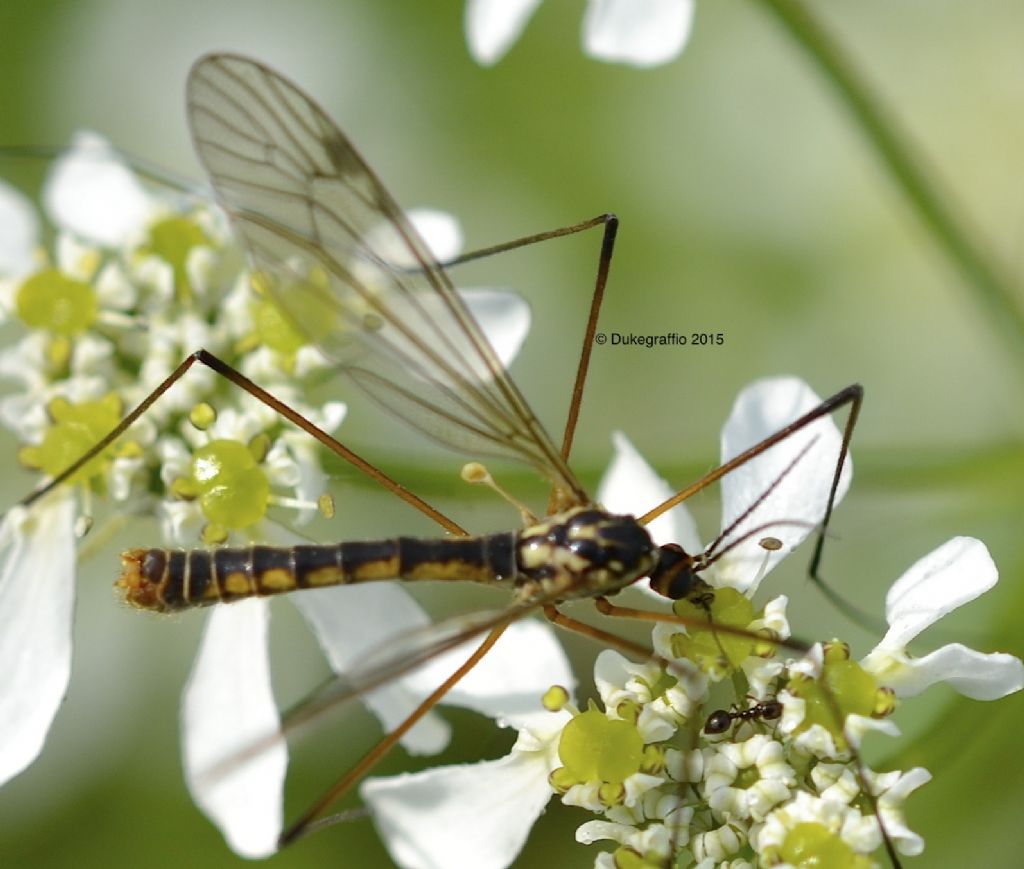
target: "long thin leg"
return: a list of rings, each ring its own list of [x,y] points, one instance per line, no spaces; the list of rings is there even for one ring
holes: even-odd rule
[[[436,689],[394,730],[381,739],[363,758],[333,785],[296,821],[281,834],[278,841],[279,848],[287,846],[322,824],[317,824],[316,819],[325,809],[357,783],[398,743],[402,736],[436,705],[452,687],[465,677],[494,645],[507,628],[509,623],[503,623],[492,629],[470,657],[458,668]]]
[[[578,365],[564,431],[561,453],[564,460],[569,458],[577,424],[599,316],[614,250],[619,221],[615,214],[604,214],[574,225],[526,237],[465,254],[444,265],[454,265],[497,253],[509,251],[524,246],[551,239],[563,237],[600,226],[604,228],[596,278]]]
[[[612,259],[619,220],[613,215],[605,215],[604,232],[598,266],[597,274],[581,350],[563,437],[562,456],[567,462],[570,455],[582,402],[599,316]]]
[[[197,351],[186,358],[110,432],[61,473],[31,493],[19,503],[27,507],[64,482],[85,464],[112,444],[158,400],[160,396],[197,362],[201,363],[246,391],[313,437],[333,452],[451,533],[460,536],[468,534],[461,526],[305,418],[210,352],[203,349]],[[609,268],[618,222],[614,215],[604,214],[573,225],[527,236],[469,252],[444,264],[448,267],[549,240],[582,232],[599,225],[605,225],[605,230],[591,310],[569,413],[562,450],[564,457],[568,455],[578,415],[597,317]]]
[[[844,427],[840,449],[831,484],[826,508],[819,530],[809,570],[810,578],[840,610],[862,622],[873,623],[878,621],[846,601],[824,582],[819,572],[825,538],[833,510],[844,463],[848,454],[854,427],[858,419],[863,399],[863,388],[858,384],[852,384],[824,400],[820,404],[791,423],[733,458],[639,517],[641,523],[646,524],[744,464],[818,419],[830,414],[846,405],[851,407]]]
[[[846,456],[853,425],[856,421],[863,398],[863,388],[858,384],[853,384],[824,400],[817,406],[788,425],[733,458],[656,506],[639,518],[641,524],[646,524],[692,496],[814,421],[833,412],[846,404],[853,404],[845,427],[840,453],[840,457],[832,484],[826,517],[830,517],[834,498],[841,475],[842,463]]]
[[[751,631],[706,621],[689,619],[670,613],[644,610],[618,606],[602,595],[593,599],[595,607],[605,616],[660,623],[676,624],[685,627],[707,630],[748,638],[752,637]],[[812,648],[807,644],[794,639],[770,638],[760,638],[803,655]]]
[[[616,647],[628,653],[649,659],[653,654],[652,650],[643,644],[639,644],[579,621],[558,610],[554,605],[547,605],[543,607],[543,615],[554,624],[564,628],[588,637],[606,645]]]
[[[206,350],[199,350],[189,356],[105,436],[76,461],[50,481],[38,488],[19,503],[28,506],[72,476],[81,467],[112,444],[178,380],[197,362],[202,364],[241,388],[310,435],[337,455],[451,533],[465,537],[467,533],[461,526],[355,453],[293,409],[257,385],[241,373]]]
[[[552,239],[564,237],[599,226],[604,228],[596,278],[566,420],[561,447],[562,458],[568,460],[572,448],[594,344],[594,338],[612,260],[619,221],[614,214],[604,214],[573,225],[525,237],[467,253],[442,265],[448,267]],[[557,494],[553,489],[548,506],[548,513],[556,512],[558,508]]]
[[[585,231],[599,225],[616,220],[615,216],[610,214],[603,214],[574,224],[526,236],[464,253],[454,258],[441,263],[442,267],[449,268],[469,262],[474,261],[498,254],[515,250],[548,240],[565,237]]]

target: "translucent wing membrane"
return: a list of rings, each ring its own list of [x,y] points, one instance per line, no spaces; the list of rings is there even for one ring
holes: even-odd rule
[[[335,678],[297,711],[297,717],[303,721],[315,717],[319,712],[360,696],[407,674],[428,663],[439,671],[452,670],[468,656],[473,646],[460,647],[498,627],[506,627],[531,613],[539,612],[544,603],[552,603],[554,599],[544,599],[498,609],[484,610],[451,618],[391,637],[376,649],[369,652],[359,666]],[[438,660],[449,652],[457,652],[451,659]],[[294,726],[290,719],[287,725]]]
[[[427,664],[440,670],[450,664],[451,671],[468,656],[473,646],[461,647],[497,628],[507,626],[554,600],[544,599],[496,610],[487,610],[452,618],[395,636],[368,654],[358,667],[330,679],[284,715],[282,730],[273,729],[257,739],[243,740],[237,750],[202,769],[200,775],[212,780],[230,774],[246,762],[266,751],[278,741],[282,732],[290,732],[316,719],[326,712],[404,676]],[[455,657],[441,658],[451,652]]]
[[[309,339],[316,343],[360,388],[385,408],[437,441],[471,455],[510,458],[530,464],[566,492],[585,502],[586,496],[443,271],[399,207],[340,130],[321,109],[286,79],[252,60],[227,54],[203,58],[193,67],[188,84],[189,117],[195,147],[218,195],[252,257],[258,281]]]

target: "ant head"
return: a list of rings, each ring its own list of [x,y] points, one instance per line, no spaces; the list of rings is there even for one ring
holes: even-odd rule
[[[704,555],[691,556],[677,544],[666,544],[658,548],[656,565],[649,573],[649,583],[652,590],[659,594],[672,600],[678,600],[688,597],[701,581],[696,573],[705,567]]]

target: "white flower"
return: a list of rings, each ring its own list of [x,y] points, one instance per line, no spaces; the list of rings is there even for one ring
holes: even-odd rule
[[[65,694],[70,674],[75,551],[73,498],[67,490],[50,495],[28,509],[14,508],[5,516],[0,527],[0,550],[5,558],[0,580],[0,614],[4,618],[0,635],[0,652],[5,663],[0,670],[0,784],[26,768],[39,754],[51,722]]]
[[[871,791],[876,797],[876,805],[887,835],[898,851],[902,854],[913,856],[920,854],[924,849],[924,839],[907,826],[903,810],[903,804],[911,792],[931,780],[931,774],[923,768],[916,767],[906,772],[896,770],[879,774],[865,769]]]
[[[429,769],[423,772],[366,780],[359,789],[394,860],[406,869],[446,869],[451,866],[472,865],[481,869],[501,869],[515,860],[533,824],[553,794],[548,777],[558,765],[558,738],[569,714],[544,711],[539,700],[554,682],[571,691],[574,683],[567,659],[547,626],[529,620],[511,626],[500,642],[445,700],[473,708],[496,719],[500,725],[519,728],[519,736],[509,755],[495,760]],[[452,655],[445,656],[444,665],[434,662],[420,679],[432,686],[454,669]],[[508,642],[504,658],[498,657],[502,644]],[[467,807],[471,807],[471,821],[467,823]]]
[[[886,617],[890,628],[878,645],[862,662],[863,667],[900,696],[911,696],[938,682],[945,682],[961,694],[979,700],[995,700],[1024,687],[1024,666],[1017,657],[1003,653],[984,654],[957,643],[946,645],[920,658],[913,658],[906,651],[907,644],[943,616],[977,597],[994,586],[998,578],[998,572],[984,544],[970,537],[955,537],[914,564],[893,585],[886,596]]]
[[[618,710],[621,704],[626,703],[642,710],[636,724],[645,744],[664,741],[672,737],[681,722],[689,719],[707,696],[707,679],[689,661],[680,661],[672,672],[674,684],[656,696],[652,696],[651,687],[663,682],[664,672],[662,665],[654,661],[638,664],[628,660],[613,650],[604,650],[599,654],[594,667],[594,680],[603,704],[607,710]]]
[[[154,202],[122,159],[105,139],[94,133],[83,131],[75,135],[69,149],[54,163],[43,191],[45,206],[54,223],[86,240],[108,247],[119,247],[137,238],[153,213]]]
[[[721,480],[723,533],[706,548],[702,548],[694,520],[682,504],[653,520],[648,527],[656,544],[678,543],[689,555],[702,555],[708,566],[698,575],[712,587],[730,587],[750,597],[766,574],[823,520],[842,438],[831,418],[824,416],[729,473]],[[721,460],[724,464],[819,405],[821,400],[804,382],[790,376],[759,380],[741,391],[721,432]],[[598,499],[611,511],[641,515],[669,498],[675,491],[651,469],[623,434],[614,435],[615,455],[599,486]],[[750,654],[741,663],[752,689],[760,698],[781,669],[779,661]],[[763,616],[748,624],[732,625],[753,631],[768,629],[781,639],[789,636],[784,597],[767,604]],[[681,628],[661,623],[654,630],[655,649],[661,655],[673,658],[672,643]],[[700,664],[716,680],[726,674],[717,664],[719,644],[715,643],[711,656]],[[847,455],[836,496],[836,504],[846,494],[853,468]],[[782,544],[778,550],[766,551],[759,542],[770,535]]]
[[[726,475],[721,481],[722,527],[727,534],[705,551],[709,555],[722,554],[701,577],[714,587],[729,586],[751,595],[763,577],[803,540],[822,521],[841,444],[841,434],[830,417],[821,418]],[[803,381],[788,376],[758,380],[740,392],[721,433],[721,462],[727,462],[820,404],[820,399]],[[654,473],[621,432],[614,435],[615,456],[599,487],[598,500],[610,510],[640,515],[671,496],[674,490]],[[656,544],[678,543],[691,555],[702,551],[694,521],[683,504],[651,522],[649,529]],[[847,455],[836,496],[836,505],[845,496],[852,474],[852,463]],[[769,535],[783,543],[777,551],[767,552],[758,542]],[[735,527],[731,526],[757,502],[757,506]]]
[[[783,745],[765,734],[755,734],[741,742],[725,742],[706,750],[708,758],[705,768],[705,792],[709,805],[719,818],[727,819],[731,818],[763,820],[768,811],[788,798],[796,782],[795,770],[786,762]],[[757,779],[752,784],[736,787],[735,782],[743,770],[756,771]]]
[[[811,826],[821,827],[810,853],[821,849],[824,841],[833,840],[831,855],[871,854],[881,845],[881,836],[876,819],[872,816],[864,816],[856,809],[840,801],[824,799],[799,790],[793,799],[769,814],[763,825],[752,831],[751,842],[758,854],[777,852],[785,847],[788,835],[795,830],[805,838]]]
[[[822,679],[824,670],[828,667],[822,644],[818,643],[803,658],[788,664],[789,686],[777,695],[783,709],[778,731],[790,737],[797,748],[805,754],[823,760],[839,759],[848,760],[850,756],[849,746],[837,743],[837,734],[832,725],[834,714],[832,710],[825,714],[829,727],[817,721],[808,726],[804,723],[807,716],[807,703],[794,686],[795,681],[804,678],[809,685],[815,685]],[[847,710],[842,727],[843,741],[847,741],[858,747],[865,733],[873,731],[895,737],[900,735],[900,730],[892,720],[860,714]],[[878,698],[878,685],[871,695],[872,702]],[[860,669],[854,662],[848,662],[855,668]],[[853,702],[852,696],[846,702]]]
[[[247,601],[213,609],[183,697],[183,753],[187,784],[197,804],[222,831],[233,850],[245,857],[263,857],[275,852],[282,827],[282,788],[288,752],[280,732],[267,663],[266,626],[269,610],[266,601]],[[492,845],[497,849],[518,823],[523,831],[513,857],[552,791],[546,780],[555,758],[544,734],[554,716],[542,709],[540,699],[554,677],[570,687],[574,682],[566,659],[549,626],[530,621],[513,624],[480,664],[444,697],[442,703],[473,709],[496,718],[500,724],[526,728],[509,758],[364,782],[361,790],[396,860],[409,849],[448,852],[452,821],[434,829],[419,801],[433,807],[435,819],[464,808],[467,798],[483,810],[492,800],[505,826]],[[335,672],[357,682],[361,667],[383,650],[398,654],[403,631],[425,640],[432,636],[427,618],[409,596],[392,584],[306,591],[292,599],[310,623]],[[471,654],[470,642],[362,696],[361,700],[378,715],[386,731],[393,730]],[[437,753],[448,744],[449,727],[434,711],[401,738],[403,746],[413,754]],[[423,823],[409,821],[409,811]],[[486,793],[474,799],[475,787]]]
[[[694,856],[698,861],[708,860],[717,863],[726,859],[737,852],[746,844],[747,838],[744,830],[737,825],[731,823],[727,823],[715,829],[694,836],[692,842],[692,848]]]
[[[246,368],[220,300],[243,281],[224,246],[221,224],[202,209],[184,216],[149,196],[104,142],[87,142],[59,160],[46,187],[47,206],[64,231],[58,236],[56,261],[61,273],[88,286],[108,316],[102,336],[91,332],[89,323],[64,341],[65,356],[54,366],[50,338],[43,328],[23,339],[17,359],[10,353],[1,367],[16,376],[20,391],[3,404],[3,421],[18,431],[36,454],[45,452],[47,473],[56,474],[64,465],[60,450],[35,446],[54,425],[44,410],[55,396],[83,413],[82,402],[130,405],[146,396],[188,353],[204,346],[227,347],[226,362]],[[302,510],[324,491],[318,448],[305,434],[290,431],[273,412],[198,365],[96,464],[86,487],[65,487],[27,510],[13,509],[5,519],[0,536],[4,565],[0,580],[0,643],[7,663],[0,679],[0,779],[10,778],[37,756],[65,690],[70,670],[76,507],[90,512],[89,497],[100,492],[128,502],[131,513],[154,513],[162,504],[171,518],[169,538],[182,544],[185,527],[204,523],[188,491],[171,489],[189,467],[189,447],[232,438],[244,445],[254,436],[267,435],[266,452],[255,451],[271,484],[271,500]],[[213,610],[186,692],[183,710],[186,773],[195,800],[219,823],[233,848],[248,857],[274,851],[281,826],[281,785],[287,762],[267,666],[265,602],[256,601]],[[356,670],[372,650],[406,632],[426,632],[429,619],[396,584],[383,584],[304,593],[296,599],[336,671]],[[389,730],[400,724],[431,690],[415,672],[374,690],[365,698]],[[491,291],[482,297],[505,360],[517,351],[529,324],[523,301]],[[328,432],[341,422],[345,406],[337,402],[305,408],[287,370],[278,364],[262,382]],[[490,672],[509,710],[518,713],[509,672],[524,653],[514,642],[528,628],[516,625],[479,673]],[[448,726],[432,712],[402,737],[403,746],[415,753],[437,752],[448,742]],[[81,416],[71,418],[67,463],[114,426],[117,410],[114,419],[97,423],[100,432],[85,431]],[[217,405],[218,419],[201,434],[182,418],[201,400]],[[439,256],[452,257],[453,223],[435,214],[428,219],[441,238]],[[453,690],[447,700],[472,708],[477,701],[471,690]],[[4,283],[6,310],[15,310],[15,284]],[[272,525],[260,520],[258,532],[272,535]],[[456,667],[450,654],[436,665]]]
[[[582,844],[590,844],[603,840],[613,841],[645,855],[656,855],[667,861],[672,846],[685,847],[689,840],[689,826],[694,814],[693,808],[684,805],[679,794],[663,794],[657,791],[648,791],[642,803],[631,809],[619,806],[607,811],[608,816],[622,819],[589,821],[577,827],[575,839]],[[613,856],[602,852],[595,861],[595,866],[607,866],[614,867],[614,863],[604,864],[603,859]]]
[[[270,687],[268,652],[266,638],[269,611],[266,601],[254,599],[215,609],[211,614],[182,701],[182,728],[187,737],[183,743],[185,778],[196,804],[222,828],[231,848],[249,859],[267,856],[276,850],[283,817],[283,785],[287,764],[287,748],[279,732],[280,720]],[[232,753],[247,745],[254,745],[252,753],[235,758]],[[222,771],[217,768],[222,762],[228,766]]]
[[[682,49],[688,39],[695,7],[694,0],[588,0],[583,23],[584,52],[596,59],[645,67],[661,64],[673,59]],[[470,53],[480,65],[492,65],[501,59],[522,32],[541,0],[466,0],[465,27]]]
[[[39,235],[39,222],[37,214],[30,201],[17,190],[4,182],[0,182],[0,227],[4,228],[0,236],[0,277],[17,276],[31,269],[34,260],[33,256]]]
[[[55,382],[47,376],[50,337],[40,332],[31,332],[9,349],[0,351],[0,374],[6,379],[22,381],[23,390],[0,399],[0,422],[15,433],[22,442],[35,443],[41,439],[52,422],[47,412],[48,405],[56,398],[63,398],[73,403],[99,399],[109,391],[109,383],[105,378],[89,371],[93,367],[90,361],[81,366],[77,360],[98,358],[104,360],[109,358],[109,343],[86,336],[74,346],[77,352],[72,353],[69,378]],[[90,351],[95,351],[95,358]]]

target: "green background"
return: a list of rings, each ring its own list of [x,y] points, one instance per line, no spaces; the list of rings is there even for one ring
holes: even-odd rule
[[[741,386],[763,375],[799,374],[823,396],[857,380],[868,394],[855,439],[854,489],[837,514],[825,568],[834,585],[861,606],[880,613],[885,589],[906,567],[956,533],[978,536],[989,545],[1003,578],[996,590],[925,637],[922,650],[957,638],[984,650],[1022,651],[1022,355],[988,317],[921,223],[820,75],[758,3],[727,0],[699,4],[692,41],[675,63],[644,72],[584,58],[579,43],[580,2],[544,3],[509,57],[493,69],[478,68],[465,51],[461,2],[129,2],[122,0],[6,1],[0,8],[0,144],[60,144],[81,127],[97,130],[128,152],[198,178],[182,110],[188,64],[205,51],[231,49],[252,54],[297,80],[338,119],[403,205],[442,207],[463,219],[469,246],[483,246],[614,210],[623,221],[601,328],[607,332],[723,331],[723,347],[596,349],[574,463],[587,484],[595,484],[610,454],[609,432],[623,429],[663,475],[681,486],[715,464],[718,430]],[[82,567],[72,687],[39,761],[0,791],[0,866],[224,866],[239,863],[187,797],[179,771],[177,703],[201,626],[200,615],[163,620],[129,612],[108,592],[118,545],[156,542],[154,526],[127,524],[116,541]],[[1022,267],[1024,116],[1024,5],[1006,0],[975,6],[948,0],[815,5],[963,217],[1015,281]],[[907,755],[880,739],[868,747],[872,759],[926,765],[937,777],[910,801],[910,823],[927,838],[927,854],[909,866],[1009,865],[1020,860],[1022,698],[990,704],[962,701],[940,686],[898,712]],[[552,431],[563,418],[599,245],[596,233],[493,259],[455,273],[458,284],[512,286],[531,302],[535,324],[512,373]],[[458,458],[425,449],[374,411],[355,404],[342,437],[479,531],[512,524],[512,512],[457,482]],[[365,712],[347,708],[300,746],[288,789],[293,813],[373,742],[374,724]],[[430,532],[425,523],[337,466],[340,519],[315,531],[324,538]],[[871,633],[850,624],[805,583],[798,553],[765,586],[791,595],[794,630],[813,638],[842,634],[861,655],[874,645]],[[320,833],[272,860],[281,867],[387,863],[370,825],[362,821]],[[274,609],[275,686],[284,700],[300,698],[324,667],[290,606]],[[571,839],[586,814],[551,803],[519,864],[589,865],[593,854]],[[457,739],[442,761],[497,757],[510,738],[469,713],[453,713]],[[438,614],[501,604],[493,594],[424,589],[419,597]],[[31,486],[8,439],[7,504]],[[33,191],[42,168],[7,160],[1,171]],[[716,533],[717,501],[713,492],[696,499],[705,539]],[[572,637],[565,641],[584,680],[594,649]],[[540,507],[542,488],[512,471],[511,484]],[[385,765],[390,772],[419,765],[398,752]]]

